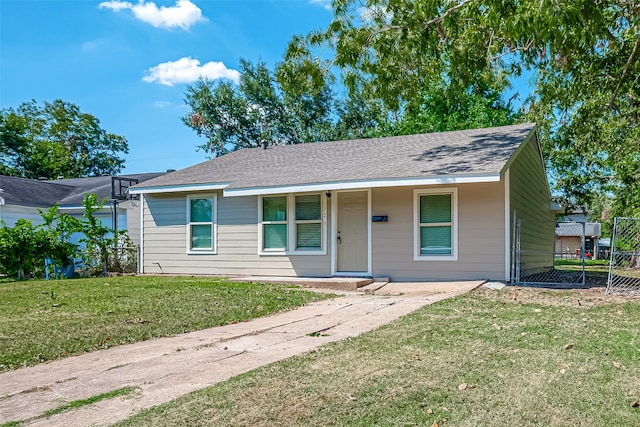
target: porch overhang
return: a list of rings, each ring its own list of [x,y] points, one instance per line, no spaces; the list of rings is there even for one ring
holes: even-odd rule
[[[203,183],[179,185],[171,185],[147,187],[138,188],[134,187],[130,188],[129,193],[132,194],[167,193],[179,192],[200,191],[221,190],[232,184],[228,182],[221,182],[219,183]]]
[[[404,178],[333,182],[300,184],[277,186],[256,187],[248,188],[224,188],[223,193],[224,197],[232,197],[294,193],[340,190],[351,190],[386,187],[417,186],[444,185],[476,183],[499,182],[501,178],[500,173],[493,173],[491,174],[434,176],[421,178]]]

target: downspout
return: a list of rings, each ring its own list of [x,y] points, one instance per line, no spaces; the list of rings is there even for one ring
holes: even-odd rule
[[[511,219],[510,192],[510,171],[508,168],[504,174],[504,231],[505,235],[504,239],[505,263],[504,262],[505,274],[504,278],[505,282],[511,282],[513,277],[511,253],[512,248]]]
[[[138,247],[138,274],[144,274],[144,264],[143,266],[144,260],[144,219],[145,199],[143,192],[140,196],[140,241]]]

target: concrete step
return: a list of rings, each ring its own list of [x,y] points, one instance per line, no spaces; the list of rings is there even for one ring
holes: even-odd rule
[[[354,291],[370,284],[374,281],[370,278],[354,277],[336,277],[324,278],[302,277],[257,276],[229,277],[230,281],[242,282],[265,283],[291,284],[305,287],[309,287],[342,291]]]

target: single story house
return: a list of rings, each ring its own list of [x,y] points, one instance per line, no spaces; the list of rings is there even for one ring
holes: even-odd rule
[[[589,222],[559,222],[556,227],[556,240],[555,247],[556,257],[567,258],[580,258],[582,249],[583,238],[584,236],[584,254],[589,258],[597,259],[598,255],[598,246],[601,233],[601,224]]]
[[[36,224],[43,222],[38,210],[45,210],[58,203],[61,212],[80,218],[84,211],[82,204],[85,193],[96,194],[98,200],[109,199],[107,203],[96,213],[96,217],[107,227],[128,230],[129,235],[136,245],[140,242],[139,201],[127,196],[129,186],[163,175],[165,173],[145,173],[113,177],[108,175],[104,176],[71,179],[39,180],[20,178],[0,175],[0,218],[9,226],[13,226],[19,218],[31,220]]]
[[[513,216],[545,220],[550,226],[525,226],[519,233],[531,248],[543,248],[548,257],[528,258],[529,269],[553,268],[554,214],[535,124],[523,124],[501,127],[415,135],[242,149],[131,187],[131,193],[141,195],[141,273],[296,276],[303,277],[362,276],[418,281],[466,279],[510,280],[513,267]]]

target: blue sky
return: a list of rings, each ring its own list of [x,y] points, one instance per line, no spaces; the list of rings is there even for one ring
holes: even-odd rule
[[[315,29],[326,27],[333,16],[327,7],[328,0],[156,0],[152,1],[30,0],[0,0],[0,108],[15,107],[34,98],[39,103],[61,99],[78,105],[82,111],[96,116],[105,130],[126,137],[130,145],[123,173],[154,172],[187,167],[205,160],[204,152],[196,152],[196,145],[205,142],[179,120],[188,110],[183,102],[186,86],[203,74],[212,79],[221,78],[237,80],[240,57],[254,61],[263,60],[271,67],[281,59],[288,42],[294,34],[305,34]]]

